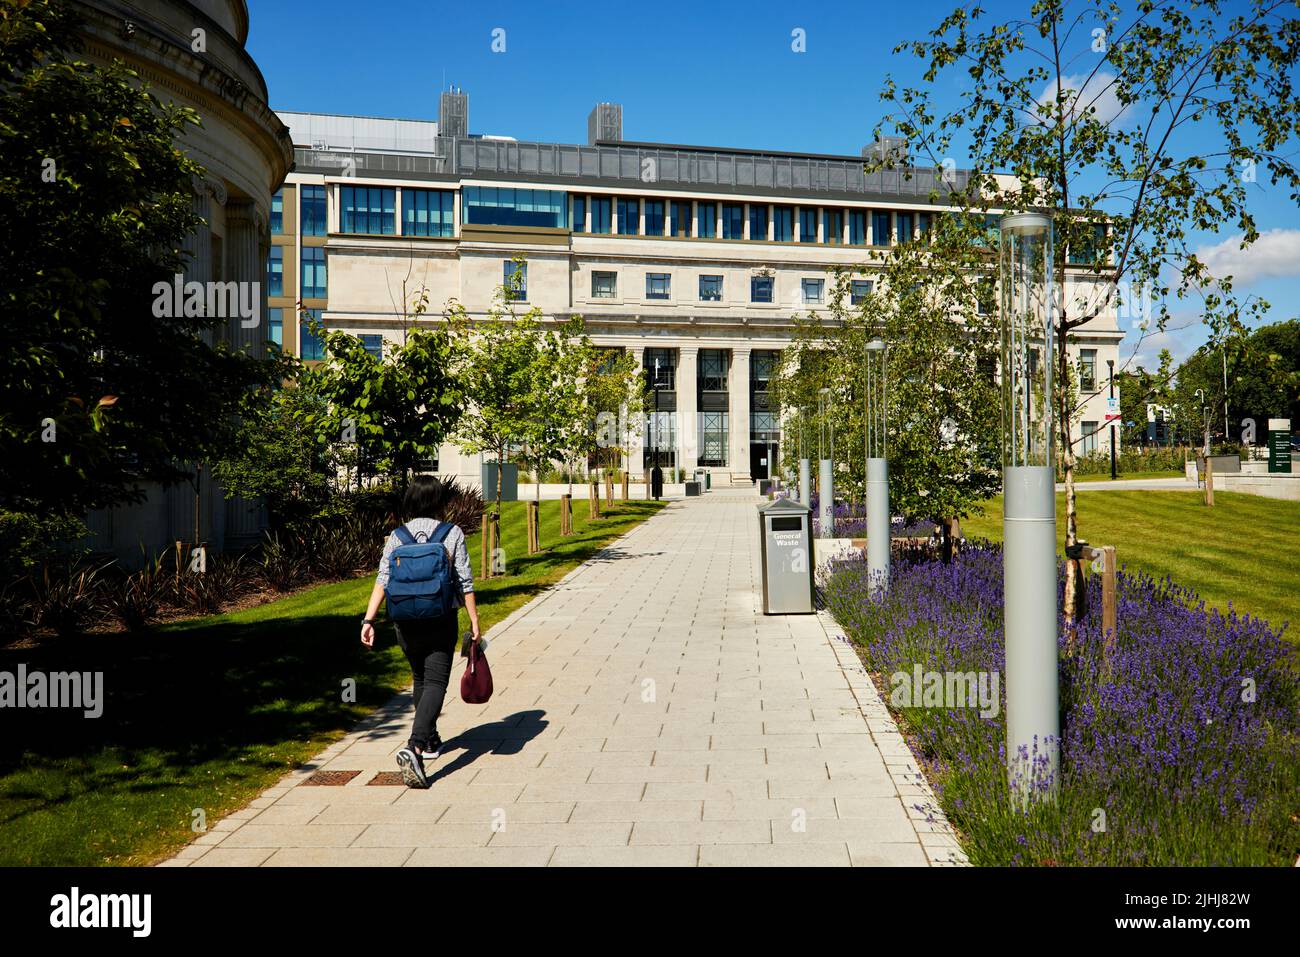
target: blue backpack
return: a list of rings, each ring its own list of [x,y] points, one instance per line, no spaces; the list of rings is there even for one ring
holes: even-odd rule
[[[453,527],[452,523],[443,521],[425,541],[417,541],[404,524],[394,531],[400,543],[392,552],[389,559],[389,576],[385,591],[389,619],[399,621],[440,617],[454,611],[457,586],[452,564],[443,542]]]

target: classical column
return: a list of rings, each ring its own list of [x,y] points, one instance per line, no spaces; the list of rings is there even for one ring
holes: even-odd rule
[[[224,338],[232,347],[258,358],[266,357],[265,341],[269,335],[267,323],[266,258],[269,245],[268,225],[252,201],[246,202],[228,202],[226,206],[225,275],[221,278],[234,283],[240,303],[253,302],[252,314],[244,315],[241,308],[226,319],[223,329]],[[209,486],[207,491],[224,505],[224,517],[217,512],[212,518],[215,533],[219,524],[224,530],[225,547],[230,548],[242,547],[258,542],[266,520],[264,506],[259,500],[236,497],[226,500],[210,475],[204,474]]]
[[[646,420],[649,406],[637,414],[639,421],[627,421],[624,434],[627,440],[627,447],[624,458],[624,467],[631,475],[639,475],[643,470],[644,457],[642,451],[646,438]],[[637,342],[629,346],[628,350],[635,360],[635,370],[639,381],[644,382],[644,343]]]
[[[265,280],[266,265],[263,222],[253,202],[231,202],[226,206],[226,238],[225,245],[226,273],[223,279],[236,282],[240,303],[252,301],[254,315],[231,315],[224,324],[225,338],[233,347],[261,359],[265,354],[264,340],[268,337]]]
[[[693,346],[679,347],[676,374],[677,427],[678,435],[677,468],[685,470],[688,481],[698,461],[698,348]]]
[[[748,346],[732,348],[728,382],[729,407],[729,465],[732,475],[744,479],[751,479],[749,454],[750,436],[750,365],[751,351]]]

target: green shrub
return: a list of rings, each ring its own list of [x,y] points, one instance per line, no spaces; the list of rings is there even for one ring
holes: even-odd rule
[[[46,564],[40,576],[28,578],[31,589],[30,605],[33,623],[38,627],[51,629],[60,637],[70,637],[82,633],[90,623],[104,608],[103,573],[107,565],[95,566],[76,561],[67,565]]]
[[[174,573],[164,567],[164,561],[159,557],[147,562],[140,570],[118,574],[105,579],[103,586],[104,606],[107,611],[116,617],[127,630],[133,632],[140,631],[157,618],[165,601],[173,595]]]
[[[1194,456],[1194,450],[1179,446],[1174,447],[1124,448],[1117,453],[1116,460],[1117,471],[1121,473],[1168,471],[1183,471],[1186,458]],[[1107,474],[1110,470],[1110,456],[1108,451],[1100,450],[1085,456],[1079,456],[1076,461],[1075,472],[1080,475]]]

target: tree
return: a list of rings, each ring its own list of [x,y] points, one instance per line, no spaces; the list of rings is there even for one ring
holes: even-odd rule
[[[991,253],[981,242],[982,219],[940,217],[922,240],[895,245],[886,259],[867,265],[877,277],[875,286],[855,308],[846,298],[851,289],[847,275],[839,275],[833,286],[828,318],[797,321],[795,342],[782,356],[772,392],[783,410],[789,410],[785,431],[798,430],[811,457],[823,428],[835,432],[836,486],[854,501],[865,497],[865,370],[867,340],[880,338],[887,344],[886,439],[890,471],[890,508],[910,518],[934,518],[949,523],[974,513],[998,485],[998,390],[994,376],[998,344],[998,327],[991,306]],[[787,471],[799,453],[786,442]],[[823,411],[817,397],[822,388],[831,390]]]
[[[487,453],[498,462],[494,517],[500,517],[504,463],[517,460],[530,438],[538,437],[538,424],[544,417],[544,396],[537,387],[540,366],[544,363],[540,308],[534,307],[522,315],[516,315],[507,295],[497,295],[485,321],[472,321],[462,305],[455,302],[446,313],[457,338],[466,408],[455,431],[455,439],[464,453]]]
[[[1070,336],[1122,296],[1129,311],[1149,293],[1156,301],[1155,328],[1164,329],[1169,318],[1168,298],[1196,300],[1214,337],[1240,328],[1267,308],[1261,301],[1238,305],[1229,277],[1213,277],[1189,249],[1190,232],[1237,228],[1245,248],[1259,235],[1247,204],[1247,187],[1263,175],[1287,188],[1295,202],[1300,176],[1285,153],[1295,136],[1293,118],[1300,109],[1291,81],[1300,51],[1300,24],[1279,0],[1249,0],[1242,13],[1228,12],[1218,0],[1143,0],[1127,13],[1107,0],[1035,0],[1025,19],[983,27],[980,7],[956,9],[925,39],[900,45],[895,52],[911,52],[925,64],[924,86],[899,88],[890,78],[881,96],[897,110],[889,121],[936,170],[949,169],[964,149],[974,172],[967,183],[948,181],[946,200],[973,211],[1047,210],[1055,223],[1057,381],[1068,381]],[[1063,388],[1055,398],[1060,454],[1066,486],[1066,619],[1072,623],[1079,609],[1083,582],[1074,484],[1073,409]],[[964,85],[960,106],[944,116],[935,115],[927,86],[951,82],[950,73]],[[1094,288],[1075,286],[1068,263],[1082,264],[1099,283]],[[1221,147],[1207,154],[1190,133],[1197,127]],[[1013,182],[998,179],[998,170],[1008,171]]]
[[[162,103],[121,63],[101,68],[74,59],[77,22],[62,4],[5,0],[0,8],[0,234],[0,274],[5,278],[0,324],[0,455],[9,464],[0,480],[0,511],[80,518],[86,510],[142,499],[146,482],[174,483],[189,476],[184,463],[206,459],[228,447],[235,432],[235,414],[246,389],[266,380],[265,364],[213,342],[217,319],[173,309],[157,315],[155,284],[171,282],[185,268],[183,245],[199,224],[193,197],[204,170],[177,147],[176,139],[199,119],[193,111]]]
[[[386,343],[381,356],[370,353],[359,337],[339,331],[327,331],[316,322],[311,331],[322,338],[326,359],[301,373],[302,387],[319,401],[304,417],[321,443],[355,447],[357,486],[363,486],[367,477],[382,476],[402,486],[432,458],[459,421],[466,404],[453,329],[445,325],[410,329],[401,344]]]
[[[272,530],[292,528],[312,519],[324,508],[331,494],[331,478],[339,471],[327,443],[320,441],[308,425],[312,417],[321,411],[322,401],[302,385],[303,366],[294,356],[277,354],[277,381],[247,392],[240,417],[241,439],[230,454],[213,463],[213,476],[221,483],[227,497],[265,502]]]

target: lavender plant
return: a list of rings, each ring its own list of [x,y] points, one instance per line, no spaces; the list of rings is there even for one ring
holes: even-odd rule
[[[1210,609],[1192,592],[1168,580],[1121,570],[1118,581],[1118,633],[1108,653],[1100,630],[1100,579],[1090,579],[1088,609],[1071,654],[1061,643],[1062,730],[1060,800],[1021,811],[1009,801],[1005,766],[1005,704],[991,717],[964,707],[909,707],[896,709],[950,819],[964,835],[972,862],[989,865],[1291,865],[1300,846],[1300,656],[1279,630],[1258,618]],[[851,558],[836,564],[823,593],[828,606],[858,646],[868,669],[888,677],[920,665],[927,671],[1003,673],[1002,562],[999,548],[981,541],[946,565],[936,560],[894,564],[888,594],[879,602],[871,600],[865,561]]]

